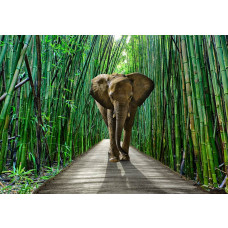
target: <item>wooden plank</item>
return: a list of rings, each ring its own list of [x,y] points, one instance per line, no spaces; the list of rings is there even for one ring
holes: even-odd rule
[[[45,183],[34,193],[43,194],[98,194],[96,193],[108,194],[112,193],[117,194],[143,194],[147,193],[162,194],[202,194],[206,192],[194,186],[192,181],[185,180],[167,167],[154,159],[138,151],[134,148],[130,146],[130,155],[131,161],[126,161],[115,163],[108,162],[109,139],[105,139],[90,150],[83,156],[72,163],[70,167],[59,174],[50,181]]]

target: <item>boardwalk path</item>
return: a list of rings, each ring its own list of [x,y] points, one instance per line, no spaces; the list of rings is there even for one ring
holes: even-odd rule
[[[195,187],[191,181],[187,181],[183,179],[178,175],[157,161],[139,152],[131,146],[130,149],[130,153],[131,161],[114,163],[108,162],[108,157],[109,139],[104,139],[84,155],[76,160],[72,165],[36,191],[36,193],[42,194],[53,193],[101,193],[160,193],[158,194],[166,193],[194,193],[199,194],[205,192]]]

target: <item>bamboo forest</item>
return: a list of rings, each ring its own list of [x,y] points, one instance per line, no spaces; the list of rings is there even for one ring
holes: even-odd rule
[[[142,105],[138,109],[135,115],[131,136],[131,145],[138,150],[172,170],[186,180],[192,180],[194,184],[205,191],[220,191],[228,193],[228,79],[228,36],[224,35],[123,35],[118,37],[113,35],[0,35],[0,193],[31,193],[46,181],[60,173],[75,160],[104,139],[109,139],[109,131],[90,92],[92,79],[101,74],[128,74],[137,72],[146,76],[154,82],[154,89]]]

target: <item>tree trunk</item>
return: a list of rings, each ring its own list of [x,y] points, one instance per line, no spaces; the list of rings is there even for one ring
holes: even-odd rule
[[[38,64],[37,73],[37,112],[38,110],[37,115],[38,120],[37,129],[37,151],[36,155],[37,169],[38,174],[40,171],[40,160],[42,148],[41,139],[41,125],[42,121],[41,112],[41,102],[40,98],[41,82],[41,75],[42,71],[41,58],[41,51],[40,38],[38,34],[36,37],[37,56],[37,66]]]

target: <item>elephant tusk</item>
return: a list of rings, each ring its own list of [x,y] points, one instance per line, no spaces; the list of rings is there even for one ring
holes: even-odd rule
[[[115,112],[113,115],[113,118],[117,117],[116,116]]]
[[[128,117],[130,117],[130,112],[128,112]]]

